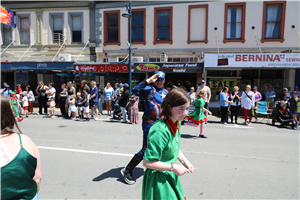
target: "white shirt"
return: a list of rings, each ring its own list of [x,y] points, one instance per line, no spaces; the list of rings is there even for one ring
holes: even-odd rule
[[[47,97],[48,99],[52,97],[54,97],[55,100],[56,89],[53,87],[51,89],[49,88],[48,87],[47,92],[53,92],[53,94],[51,95],[47,95]]]
[[[23,105],[24,107],[28,107],[28,97],[27,96],[23,96],[22,101],[23,101]]]
[[[191,104],[193,104],[195,100],[196,94],[194,91],[191,95],[191,92],[188,92],[189,97],[190,95],[191,100]]]
[[[200,86],[198,87],[196,92],[198,93],[199,91],[204,90],[206,93],[204,99],[205,102],[209,101],[208,100],[208,96],[211,92],[210,88],[207,86],[206,86],[203,88]]]
[[[254,108],[255,98],[255,96],[253,92],[251,90],[250,92],[244,91],[242,94],[241,103],[241,107],[242,107],[249,110],[249,109]],[[246,94],[247,92],[248,96]]]

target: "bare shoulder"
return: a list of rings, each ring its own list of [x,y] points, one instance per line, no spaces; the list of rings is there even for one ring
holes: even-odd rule
[[[21,135],[23,147],[29,152],[32,156],[37,157],[37,153],[38,149],[34,142],[33,142],[29,136],[23,134],[19,134]]]

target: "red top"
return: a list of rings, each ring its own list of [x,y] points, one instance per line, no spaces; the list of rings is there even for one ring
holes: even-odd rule
[[[283,108],[280,108],[279,111],[281,111],[283,114],[287,115],[288,114],[288,110]]]
[[[179,122],[177,121],[176,120],[175,125],[172,120],[168,119],[170,120],[165,120],[167,124],[169,127],[169,128],[174,136],[175,136],[177,132],[177,128],[179,131]]]
[[[16,94],[20,94],[20,98],[22,98],[22,90],[23,89],[19,88],[16,90]],[[20,93],[21,91],[21,95]]]

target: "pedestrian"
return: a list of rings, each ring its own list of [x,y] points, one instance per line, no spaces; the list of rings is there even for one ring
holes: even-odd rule
[[[27,92],[24,91],[22,94],[23,95],[22,102],[24,113],[24,117],[27,118],[28,116],[28,108],[29,104],[28,101]]]
[[[42,178],[41,171],[40,156],[39,151],[37,147],[27,135],[23,135],[14,118],[10,103],[10,99],[5,96],[1,95],[0,97],[1,107],[1,126],[0,149],[1,185],[1,194],[0,199],[4,200],[19,199],[32,199],[34,198],[39,199],[37,193],[39,192],[41,179]],[[14,132],[15,126],[18,132]]]
[[[17,98],[15,93],[13,91],[11,94],[10,101],[11,107],[14,112],[14,113],[17,118],[17,119],[19,122],[23,120],[24,119],[20,117],[19,114],[17,107],[19,105],[18,98]]]
[[[259,87],[255,86],[254,85],[253,92],[255,96],[255,106],[259,105],[257,103],[261,101],[262,100],[262,96],[260,92],[259,93],[258,88]]]
[[[299,93],[299,88],[300,87],[296,86],[294,87],[294,91],[293,91],[289,94],[293,97],[294,92],[298,92]],[[299,95],[298,93],[298,97],[300,97],[300,93]]]
[[[69,109],[71,113],[71,118],[72,120],[76,119],[76,111],[77,109],[75,103],[76,105],[76,96],[74,93],[71,97],[71,99],[69,101]]]
[[[240,87],[236,86],[235,85],[234,90],[230,95],[230,98],[233,103],[230,104],[231,118],[231,123],[233,124],[237,124],[238,122],[238,117],[241,106],[241,98],[242,94],[243,93],[239,92],[239,88]],[[235,117],[235,120],[233,120],[233,117]]]
[[[49,87],[45,86],[43,82],[41,81],[37,84],[39,84],[37,88],[36,87],[36,92],[38,96],[39,110],[38,114],[42,115],[42,109],[44,106],[44,114],[47,115],[47,104],[46,106],[47,101],[47,97],[45,93],[48,88]]]
[[[78,109],[78,113],[79,119],[83,119],[83,107],[81,103],[83,100],[82,96],[81,98],[81,93],[79,92],[77,92],[77,96],[76,103],[78,106],[77,111]]]
[[[69,111],[68,113],[69,109],[69,101],[74,93],[75,94],[76,94],[76,90],[74,86],[73,85],[72,81],[69,81],[67,84],[67,97],[65,105],[66,114],[65,117],[68,118],[69,118]]]
[[[107,115],[111,116],[112,109],[111,105],[112,101],[112,97],[114,96],[114,92],[113,88],[112,88],[110,83],[108,81],[107,85],[104,90],[104,94],[106,103]]]
[[[89,90],[88,87],[84,87],[83,90],[84,95],[81,97],[83,97],[83,101],[78,105],[82,105],[83,107],[83,111],[86,115],[86,121],[90,121],[89,108],[89,97],[87,91]]]
[[[28,86],[27,84],[26,89],[28,100],[28,111],[31,116],[33,113],[33,102],[35,101],[35,97],[29,84]]]
[[[53,96],[49,98],[48,103],[49,109],[49,113],[48,117],[51,118],[55,117],[55,108],[56,104],[54,100],[54,97]]]
[[[119,98],[119,102],[120,108],[122,112],[123,120],[122,119],[121,123],[127,123],[126,107],[128,102],[129,96],[129,85],[126,83],[124,83],[123,86],[123,92],[121,96]]]
[[[94,116],[94,109],[95,111],[95,117],[94,120],[99,120],[98,115],[99,112],[98,107],[98,86],[97,88],[96,83],[95,81],[91,81],[91,85],[92,85],[90,92],[90,96],[89,100],[91,109],[91,118],[93,118]]]
[[[139,122],[139,112],[138,103],[139,97],[134,95],[132,95],[129,100],[130,104],[131,111],[130,112],[130,123],[133,124],[138,124]]]
[[[276,94],[271,85],[270,85],[268,90],[265,95],[266,99],[265,97],[265,101],[269,103],[270,110],[271,109],[273,109],[273,105],[275,101],[276,95]]]
[[[207,118],[205,114],[206,112],[210,115],[212,114],[210,111],[205,108],[204,109],[205,102],[203,98],[204,98],[205,94],[205,90],[200,90],[197,94],[196,99],[193,104],[193,105],[195,108],[193,112],[188,114],[186,118],[191,121],[192,121],[192,123],[188,122],[183,123],[186,125],[196,126],[200,125],[200,132],[199,137],[202,138],[207,138],[204,134],[204,124],[207,120]]]
[[[84,95],[83,88],[86,88],[87,90],[88,95],[90,92],[90,88],[87,84],[87,81],[86,80],[82,80],[81,82],[81,86],[80,91],[82,93],[82,97]]]
[[[179,88],[171,91],[167,95],[161,106],[162,108],[162,113],[163,117],[156,122],[150,129],[148,136],[148,144],[147,149],[144,155],[143,165],[147,168],[144,174],[142,190],[142,199],[145,200],[168,199],[186,199],[179,177],[187,173],[192,173],[196,170],[190,162],[189,162],[180,149],[181,139],[181,122],[188,113],[190,99],[186,92],[183,89]],[[174,164],[178,159],[181,164]]]
[[[15,92],[17,96],[18,93],[20,96],[20,100],[22,100],[22,96],[23,90],[22,92],[21,84],[18,84],[16,85],[17,89]]]
[[[233,101],[229,101],[228,94],[228,89],[229,91],[228,87],[225,86],[223,89],[223,91],[220,95],[220,99],[221,115],[221,123],[225,125],[228,123],[228,107],[230,103],[233,103]]]
[[[10,86],[6,84],[5,87],[1,92],[1,94],[2,94],[9,98],[11,97],[11,93],[13,92],[10,88]]]
[[[202,80],[201,83],[198,84],[199,87],[198,87],[196,92],[200,92],[199,91],[204,89],[206,94],[205,98],[204,96],[205,105],[205,107],[204,105],[205,109],[209,110],[209,105],[211,97],[211,91],[209,87],[207,86],[206,85],[206,81],[204,80]],[[206,115],[207,118],[207,113],[205,113]],[[206,121],[205,123],[207,123]]]
[[[284,88],[283,91],[284,92],[280,94],[279,99],[280,100],[288,101],[291,97],[292,98],[291,94],[289,93],[287,88]]]
[[[59,93],[60,99],[60,110],[63,117],[67,116],[66,115],[65,103],[67,98],[67,91],[66,84],[62,84],[61,87],[61,92]]]
[[[99,114],[102,115],[103,115],[103,108],[102,104],[104,103],[104,99],[103,95],[104,91],[101,85],[99,84],[97,84],[98,90],[98,106]]]
[[[190,92],[188,92],[188,96],[189,95],[191,100],[190,104],[192,105],[197,98],[196,96],[196,92],[193,91],[195,91],[194,87],[191,87],[190,90]]]
[[[300,97],[299,97],[297,103],[297,116],[298,126],[299,128],[300,116]],[[299,96],[299,92],[298,91],[298,96]],[[295,91],[295,93],[296,93],[296,92]]]
[[[118,99],[120,96],[120,87],[119,83],[115,83],[115,86],[114,95],[112,99],[113,104],[115,105],[119,105],[119,101]],[[112,116],[114,116],[115,110],[115,109],[113,109]],[[114,108],[114,106],[112,107]]]
[[[52,82],[48,84],[48,87],[45,93],[47,96],[48,101],[51,97],[54,97],[55,100],[56,93],[56,89],[54,87],[54,83]]]
[[[164,88],[165,78],[165,73],[161,71],[157,71],[154,75],[140,83],[132,89],[134,95],[138,96],[144,99],[144,103],[145,109],[143,117],[142,127],[143,131],[143,144],[141,150],[136,154],[134,156],[125,168],[122,169],[121,172],[124,177],[125,182],[129,184],[133,184],[136,182],[133,177],[132,173],[134,169],[143,159],[144,153],[147,147],[147,139],[149,130],[160,117],[161,109],[161,104],[166,96],[167,92]]]
[[[284,103],[289,103],[289,114],[290,114],[294,124],[297,126],[298,125],[297,116],[297,103],[299,100],[298,95],[299,95],[298,91],[296,91],[293,93],[293,97],[291,98],[287,101]]]
[[[242,94],[241,103],[241,107],[242,107],[244,111],[244,115],[245,121],[243,124],[244,125],[250,125],[252,120],[252,116],[251,112],[255,105],[255,96],[253,92],[251,90],[251,86],[249,85],[246,86],[246,92],[245,90]],[[248,116],[249,118],[249,122],[247,122]]]

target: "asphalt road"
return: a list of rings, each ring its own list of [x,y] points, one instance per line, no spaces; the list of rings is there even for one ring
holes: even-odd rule
[[[187,126],[181,126],[182,139],[181,148],[184,154],[199,171],[182,176],[181,180],[187,199],[299,199],[299,131],[276,127],[270,125],[253,123],[250,127],[239,125],[221,125],[217,117],[209,117],[209,122],[204,129],[207,139],[198,138],[199,128]],[[52,119],[37,115],[33,115],[19,123],[22,132],[30,137],[40,149],[43,176],[39,196],[43,199],[140,199],[144,168],[141,163],[134,172],[134,176],[137,180],[136,185],[126,185],[119,171],[130,161],[132,155],[140,150],[142,143],[142,134],[141,125],[122,124],[118,122],[107,120],[109,116],[100,116],[101,120],[88,122],[67,120],[59,117]]]

